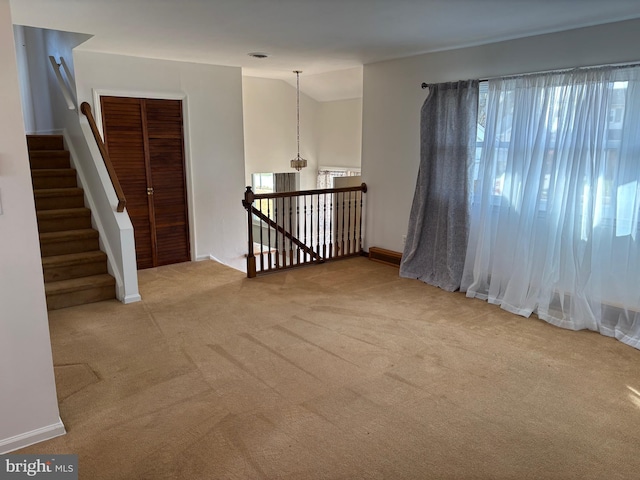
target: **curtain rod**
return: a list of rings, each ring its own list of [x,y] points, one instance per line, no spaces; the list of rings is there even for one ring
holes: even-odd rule
[[[640,62],[629,62],[631,63],[608,64],[596,66],[576,67],[533,72],[513,75],[499,76],[482,78],[477,81],[483,82],[498,79],[513,79],[533,75],[552,73],[562,73],[571,71],[604,68],[608,67],[617,69],[618,68],[627,68],[640,66]],[[425,82],[421,82],[421,88],[424,89],[428,88],[429,84]]]

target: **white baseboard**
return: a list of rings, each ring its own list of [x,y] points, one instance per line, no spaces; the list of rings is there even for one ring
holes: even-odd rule
[[[231,263],[226,263],[220,260],[213,255],[203,255],[196,257],[195,261],[211,260],[239,271],[246,273],[246,259],[247,258],[243,257],[239,259],[237,264]]]
[[[0,439],[0,454],[4,454],[13,451],[47,440],[66,434],[66,431],[61,419],[59,418],[55,424],[44,427],[5,439]]]
[[[127,304],[138,302],[142,300],[140,294],[133,294],[135,295],[131,295],[125,296],[123,300],[122,299],[122,303]]]
[[[37,135],[61,135],[63,134],[63,130],[58,129],[54,129],[52,130],[40,130],[32,133],[30,134]]]

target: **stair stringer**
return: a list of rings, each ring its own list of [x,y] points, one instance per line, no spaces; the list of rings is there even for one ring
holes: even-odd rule
[[[133,226],[126,210],[122,212],[116,212],[118,200],[97,147],[94,143],[93,137],[88,125],[83,125],[80,117],[78,117],[80,135],[72,135],[66,128],[59,132],[64,138],[65,148],[69,151],[71,164],[77,171],[78,183],[84,191],[86,205],[90,208],[92,225],[99,233],[100,248],[107,254],[108,260],[107,265],[109,273],[116,279],[116,298],[126,304],[142,300],[138,288],[136,256]]]

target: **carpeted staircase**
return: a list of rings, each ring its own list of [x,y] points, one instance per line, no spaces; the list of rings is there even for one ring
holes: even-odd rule
[[[27,140],[32,176],[41,250],[47,306],[50,310],[115,298],[115,279],[107,273],[107,256],[99,249],[98,232],[91,227],[91,212],[84,204],[83,190],[77,186],[76,171],[70,167],[69,152],[64,149],[63,137],[58,135],[28,135]]]

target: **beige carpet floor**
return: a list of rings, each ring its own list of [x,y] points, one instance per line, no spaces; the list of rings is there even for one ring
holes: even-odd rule
[[[49,312],[60,413],[69,434],[25,449],[22,453],[77,453],[81,479],[640,479],[640,351],[593,332],[568,332],[537,320],[514,316],[486,303],[436,289],[414,280],[400,279],[396,268],[359,258],[248,280],[243,274],[210,261],[164,267],[139,272],[142,302],[126,305],[113,301]]]

